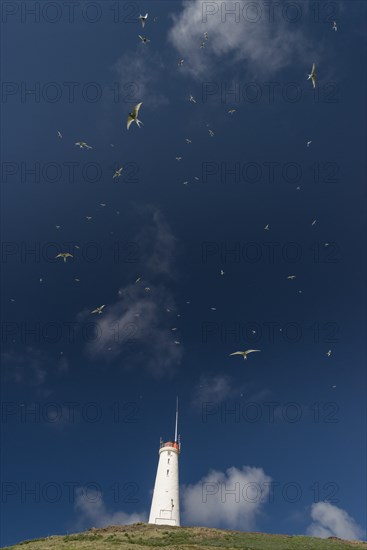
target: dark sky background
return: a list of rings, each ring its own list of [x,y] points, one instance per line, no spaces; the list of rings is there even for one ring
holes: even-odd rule
[[[357,1],[297,3],[281,2],[270,19],[261,2],[262,15],[241,11],[238,20],[222,11],[225,2],[210,2],[215,12],[205,20],[205,2],[77,2],[73,19],[63,2],[54,3],[35,20],[35,1],[2,3],[2,334],[2,513],[1,545],[108,524],[148,520],[160,437],[173,437],[175,400],[179,395],[182,451],[180,459],[181,523],[279,533],[366,538],[365,372],[365,185],[366,3]],[[255,483],[263,489],[262,500],[227,495],[221,503],[221,490],[233,488]],[[127,114],[140,101],[143,126],[126,129]],[[217,483],[217,495],[202,500],[207,480]],[[317,77],[316,92],[306,77],[315,61]],[[230,353],[251,348],[262,350],[243,359]],[[67,262],[54,257],[62,251],[74,254]],[[149,12],[144,30],[136,18]],[[100,316],[89,313],[102,304],[107,305]],[[93,149],[75,147],[77,141],[86,141]],[[139,33],[151,39],[146,46],[139,41]],[[112,176],[122,166],[121,178]]]

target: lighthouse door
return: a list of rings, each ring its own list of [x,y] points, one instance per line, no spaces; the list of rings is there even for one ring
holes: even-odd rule
[[[161,517],[155,519],[155,524],[160,525],[176,525],[176,520],[174,519],[165,519]]]

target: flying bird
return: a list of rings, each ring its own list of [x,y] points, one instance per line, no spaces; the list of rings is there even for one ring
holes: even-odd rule
[[[191,93],[189,96],[189,101],[195,103],[196,103],[196,101],[193,95]]]
[[[308,76],[307,80],[309,80],[311,79],[313,87],[314,88],[316,88],[316,76],[315,67],[315,63],[313,63],[312,67],[311,72]]]
[[[212,138],[215,134],[213,133],[215,132],[210,129],[208,129],[209,134]]]
[[[149,43],[150,41],[147,37],[140,35],[138,35],[142,43],[145,44]]]
[[[222,276],[224,276],[225,272],[221,269],[220,274]]]
[[[79,146],[79,148],[84,149],[92,149],[93,147],[88,145],[86,142],[80,141],[75,143],[75,146]]]
[[[307,141],[307,147],[309,147],[312,142],[313,141]]]
[[[182,66],[184,63],[184,59],[180,59],[178,62],[178,66]]]
[[[187,138],[184,140],[188,143],[186,144],[190,144],[193,142],[189,139]]]
[[[236,109],[230,109],[229,111],[228,109],[228,114],[229,114],[233,115],[234,113],[235,111],[236,113]]]
[[[241,351],[237,351],[233,353],[229,354],[230,356],[235,355],[242,355],[245,361],[246,359],[247,361],[247,355],[253,352],[259,352],[262,350],[255,350],[249,349],[251,350]]]
[[[177,156],[174,158],[178,161],[182,160],[182,157],[181,156]]]
[[[205,42],[201,42],[200,47],[201,49],[205,48]]]
[[[329,357],[330,357],[332,353],[332,351],[331,350],[327,350],[329,351],[325,354]]]
[[[116,170],[113,176],[113,179],[117,177],[120,177],[121,175],[121,173],[123,169],[123,167],[121,167],[117,170]]]
[[[92,218],[91,216],[86,216],[86,218],[89,222]]]
[[[286,278],[292,280],[296,278],[296,276],[294,275],[290,275]]]
[[[102,305],[96,308],[92,311],[91,310],[91,314],[102,314],[102,312],[105,307],[105,305]]]
[[[66,262],[68,257],[74,258],[73,257],[73,255],[69,253],[59,253],[59,254],[54,257],[57,258],[63,258],[64,262]]]
[[[62,139],[62,135],[60,131],[57,131],[57,134],[60,139]]]
[[[317,220],[316,218],[315,221],[314,219],[311,225],[314,226],[316,224]]]
[[[148,13],[147,12],[145,16],[144,16],[140,14],[139,19],[142,25],[142,28],[144,28],[146,22],[148,17]]]
[[[132,123],[135,121],[138,127],[140,128],[140,124],[144,124],[138,119],[138,115],[142,102],[141,102],[136,105],[131,113],[130,112],[127,121],[127,129],[129,129]]]
[[[208,40],[208,32],[206,31],[205,30],[204,35],[205,40]]]
[[[269,230],[269,224],[267,224],[264,228],[264,230]]]
[[[337,29],[337,25],[336,21],[333,21],[333,24],[332,28],[336,33]]]

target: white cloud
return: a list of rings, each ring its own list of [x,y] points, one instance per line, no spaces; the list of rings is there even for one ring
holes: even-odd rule
[[[159,211],[145,208],[143,215],[150,218],[135,240],[139,248],[140,260],[144,268],[144,274],[138,283],[133,282],[118,290],[119,299],[113,304],[108,304],[102,315],[95,319],[97,332],[95,340],[87,345],[87,352],[91,358],[97,358],[101,356],[113,358],[120,357],[125,367],[141,366],[156,376],[172,374],[180,363],[182,358],[182,344],[174,344],[179,337],[171,331],[172,325],[172,315],[175,310],[175,301],[165,282],[170,281],[174,272],[174,259],[175,239],[168,225]],[[78,316],[80,320],[88,315],[87,311]],[[171,313],[166,312],[169,308]]]
[[[268,495],[271,478],[260,468],[244,466],[240,470],[232,466],[224,472],[212,470],[197,483],[182,487],[182,493],[183,522],[189,525],[197,525],[244,530],[254,529],[257,517],[261,514],[262,506]]]
[[[122,55],[115,64],[113,68],[117,74],[119,80],[121,99],[127,103],[135,103],[142,101],[152,107],[158,107],[167,104],[168,100],[166,96],[162,94],[162,89],[161,82],[164,77],[164,64],[159,53],[152,53],[149,43],[148,45],[139,45],[135,52],[129,52]]]
[[[88,491],[84,488],[80,488],[76,491],[75,508],[78,513],[77,524],[79,529],[87,527],[105,527],[111,525],[121,525],[130,524],[147,521],[147,514],[134,513],[130,514],[120,511],[111,513],[107,511],[102,495],[99,491]]]
[[[10,351],[1,353],[1,360],[3,364],[3,370],[6,378],[18,384],[22,384],[38,388],[40,390],[48,392],[47,383],[51,375],[62,375],[67,373],[69,368],[69,363],[65,356],[59,356],[56,358],[44,351],[27,345],[22,351]]]
[[[326,538],[330,536],[335,536],[343,539],[352,540],[359,540],[363,535],[363,530],[356,522],[346,511],[334,505],[327,502],[319,502],[312,505],[311,510],[311,516],[313,523],[307,528],[307,534],[315,537]]]
[[[204,403],[211,402],[219,403],[232,395],[234,390],[231,377],[223,375],[211,376],[213,377],[205,376],[201,376],[199,384],[194,388],[193,403],[196,406],[200,406]]]
[[[241,383],[240,384],[231,377],[227,375],[201,375],[199,381],[194,388],[191,405],[196,409],[203,411],[209,410],[212,405],[216,406],[224,403],[228,400],[228,408],[235,407],[239,409],[249,403],[257,402],[262,407],[262,402],[267,399],[272,392],[268,388],[256,389],[253,384]]]
[[[142,255],[141,259],[145,269],[156,274],[165,274],[171,276],[174,274],[174,256],[176,243],[176,239],[173,234],[168,224],[159,210],[150,208],[151,221],[144,226],[136,239],[139,245]]]
[[[264,3],[257,3],[261,12],[257,13],[248,8],[249,2],[245,0],[213,2],[206,2],[202,0],[192,0],[183,3],[183,11],[172,17],[174,22],[169,34],[169,39],[185,62],[182,69],[194,76],[200,78],[208,77],[211,73],[218,74],[221,60],[227,65],[241,63],[241,71],[245,66],[257,75],[270,76],[301,57],[307,60],[307,67],[309,63],[310,45],[305,35],[296,24],[289,22],[286,18],[295,18],[298,14],[287,12],[287,17],[283,17],[282,6],[274,11],[274,20],[269,15]],[[233,15],[225,15],[226,10],[237,7],[237,21]],[[200,46],[205,31],[209,33],[203,50]],[[211,16],[210,9],[215,12]],[[312,61],[318,61],[313,56]]]
[[[45,353],[39,350],[27,347],[23,353],[12,351],[2,353],[2,360],[10,379],[18,383],[27,383],[33,386],[39,386],[45,383],[47,372],[45,365],[46,357]]]

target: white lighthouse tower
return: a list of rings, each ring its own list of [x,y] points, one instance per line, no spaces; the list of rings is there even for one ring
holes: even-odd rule
[[[156,477],[149,519],[149,524],[180,526],[179,486],[179,473],[178,462],[180,450],[180,438],[177,434],[178,420],[178,398],[176,401],[176,410],[175,433],[174,441],[165,442],[161,439],[160,443],[158,467]]]

